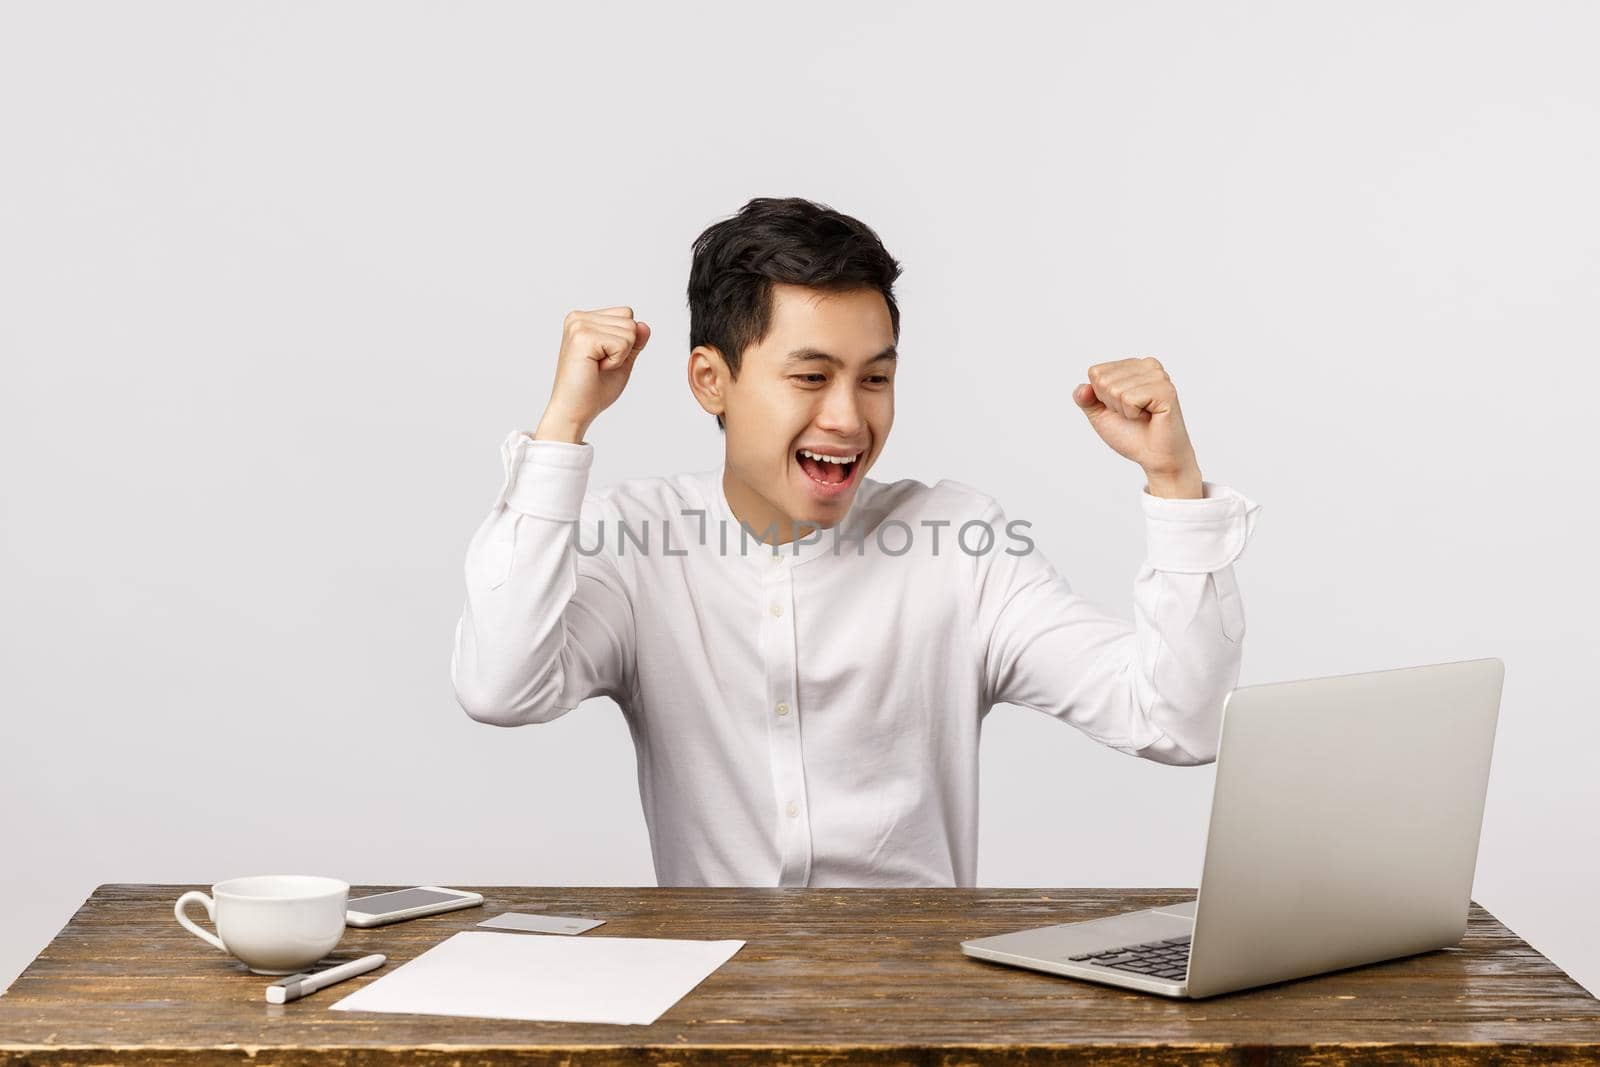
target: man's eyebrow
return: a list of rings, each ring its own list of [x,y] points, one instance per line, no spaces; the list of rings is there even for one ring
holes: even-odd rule
[[[835,366],[843,366],[845,362],[838,357],[811,347],[804,347],[790,352],[785,359],[785,365],[790,365],[807,362],[823,361]],[[885,360],[897,361],[897,346],[891,345],[866,361],[869,364]]]

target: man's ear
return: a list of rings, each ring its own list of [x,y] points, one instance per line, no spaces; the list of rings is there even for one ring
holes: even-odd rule
[[[707,412],[719,416],[725,412],[725,387],[730,378],[727,366],[719,350],[713,346],[701,345],[691,350],[688,366],[688,379],[690,388],[700,406]]]

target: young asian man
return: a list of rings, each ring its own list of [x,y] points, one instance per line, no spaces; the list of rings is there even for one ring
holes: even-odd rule
[[[866,477],[887,446],[893,422],[900,322],[892,285],[902,270],[867,225],[804,198],[757,198],[695,240],[690,277],[689,391],[726,433],[720,468],[590,488],[591,425],[621,394],[653,331],[626,305],[567,314],[550,397],[536,429],[505,438],[503,490],[467,547],[467,600],[456,632],[451,671],[458,700],[473,719],[504,726],[549,722],[597,695],[615,700],[630,727],[657,879],[664,885],[973,885],[976,877],[979,733],[985,715],[999,702],[1039,709],[1117,750],[1169,765],[1214,760],[1222,702],[1237,680],[1245,621],[1232,565],[1246,546],[1259,507],[1231,488],[1203,480],[1172,381],[1155,358],[1120,359],[1091,366],[1071,397],[1098,437],[1142,469],[1148,554],[1134,581],[1135,622],[1110,616],[1073,591],[991,496],[952,480],[882,482]]]

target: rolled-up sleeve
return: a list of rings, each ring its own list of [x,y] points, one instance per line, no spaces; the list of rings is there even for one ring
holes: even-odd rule
[[[1201,499],[1168,499],[1141,492],[1146,531],[1146,558],[1134,579],[1134,622],[1127,622],[1080,596],[1036,549],[1020,555],[996,554],[979,565],[976,603],[984,668],[985,704],[1009,703],[1036,709],[1071,723],[1100,743],[1135,756],[1171,764],[1202,764],[1215,759],[1223,701],[1238,681],[1245,624],[1243,607],[1233,569],[1252,536],[1260,506],[1228,487],[1206,481]],[[992,500],[984,520],[1003,526],[1007,520]]]

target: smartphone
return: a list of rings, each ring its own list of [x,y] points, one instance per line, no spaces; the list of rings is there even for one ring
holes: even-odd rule
[[[481,905],[485,902],[482,894],[439,887],[427,886],[399,890],[347,900],[346,924],[355,927],[374,927],[405,920]]]

